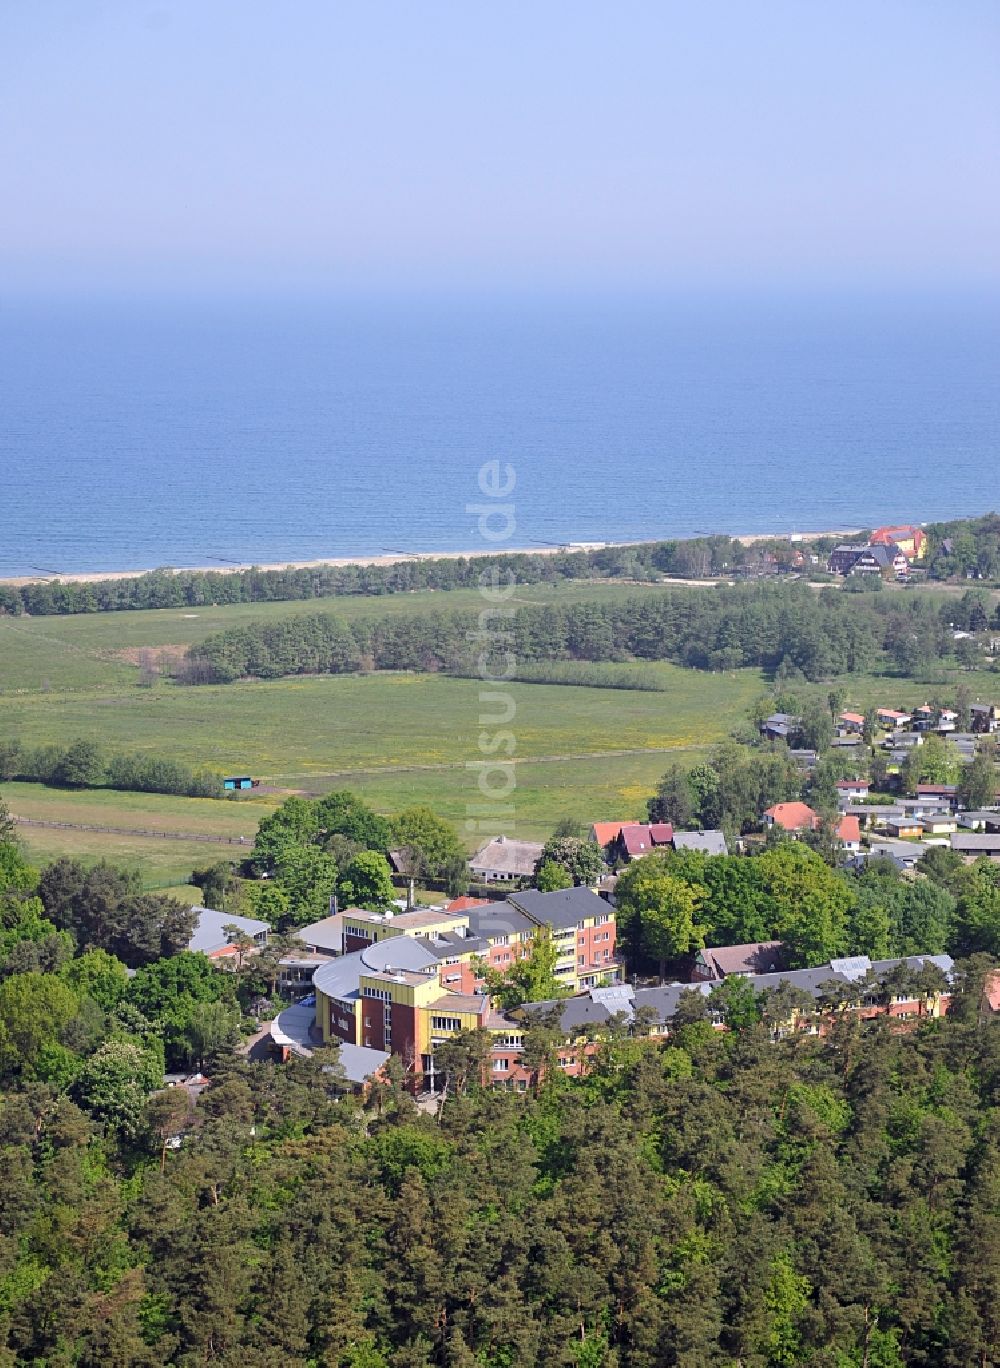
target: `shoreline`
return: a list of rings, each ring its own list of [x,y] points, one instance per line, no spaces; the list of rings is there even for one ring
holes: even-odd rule
[[[664,538],[606,542],[572,542],[550,547],[508,547],[501,551],[488,549],[461,551],[436,551],[319,558],[300,560],[172,567],[165,568],[165,572],[177,575],[194,574],[236,574],[256,570],[270,572],[328,567],[337,568],[352,566],[386,566],[414,561],[490,558],[508,555],[528,555],[551,556],[564,553],[648,545],[655,540],[698,540],[691,538]],[[156,567],[135,570],[76,572],[59,575],[42,573],[22,576],[0,576],[0,585],[20,587],[41,583],[81,584],[136,579],[156,572]],[[732,539],[748,546],[759,542],[774,541],[806,542],[820,538],[857,535],[863,528],[838,528],[819,531],[779,533],[733,534]]]

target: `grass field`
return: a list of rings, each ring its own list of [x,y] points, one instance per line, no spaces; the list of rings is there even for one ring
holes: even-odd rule
[[[44,617],[0,617],[0,695],[20,691],[120,688],[135,684],[138,679],[138,653],[145,649],[183,648],[221,630],[251,621],[276,620],[325,611],[347,618],[390,616],[440,609],[456,610],[482,607],[482,598],[475,589],[444,592],[427,591],[376,597],[349,597],[287,602]],[[657,593],[654,587],[580,582],[520,587],[513,603],[613,601],[641,593]]]
[[[481,759],[479,681],[410,674],[305,678],[185,689],[162,679],[153,688],[139,688],[138,654],[144,649],[179,649],[229,625],[325,610],[353,617],[479,606],[474,590],[286,603],[40,618],[0,618],[0,735],[13,735],[29,745],[91,737],[108,750],[142,751],[228,772],[250,773],[277,788],[321,793],[335,787],[351,787],[384,813],[421,801],[455,822],[471,847],[482,833],[465,829],[468,804],[479,801],[473,762]],[[649,680],[656,690],[519,683],[508,686],[515,703],[516,769],[515,820],[501,823],[512,833],[544,839],[558,821],[640,816],[659,776],[674,759],[693,764],[747,716],[751,701],[768,686],[757,670],[721,675],[698,674],[662,662],[603,666],[602,680]],[[85,826],[252,837],[259,819],[279,798],[229,802],[95,791],[72,793],[30,785],[6,785],[5,798],[18,816]],[[150,884],[181,883],[193,867],[213,862],[235,848],[219,844],[65,829],[21,827],[23,841],[38,860],[65,853],[137,864]],[[865,676],[837,681],[849,705],[912,704],[954,693],[956,675],[938,685]],[[579,583],[524,587],[517,596],[523,602],[605,600],[658,591],[651,587]],[[962,676],[976,698],[996,697],[998,676],[982,671]],[[825,698],[830,685],[795,688]],[[574,666],[560,672],[572,681]]]
[[[478,833],[464,831],[467,805],[479,801],[476,770],[468,765],[481,759],[479,682],[473,680],[403,674],[304,678],[229,686],[132,688],[35,692],[7,696],[0,703],[1,728],[31,745],[91,736],[107,748],[161,753],[197,765],[250,773],[277,787],[322,792],[334,787],[352,787],[384,812],[422,801],[456,822],[472,846]],[[728,732],[763,686],[757,671],[705,676],[659,663],[653,666],[661,692],[524,684],[509,685],[517,712],[510,726],[516,737],[516,822],[507,826],[527,836],[545,837],[563,816],[589,822],[602,815],[638,815],[672,755],[691,763]],[[22,817],[127,828],[251,835],[268,801],[228,802],[94,791],[71,793],[29,784],[10,784],[3,789],[10,807]],[[227,847],[107,835],[31,828],[22,829],[33,851],[68,849],[141,863],[153,875],[172,878]]]

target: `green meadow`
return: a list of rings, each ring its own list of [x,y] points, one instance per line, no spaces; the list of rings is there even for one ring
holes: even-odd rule
[[[244,622],[326,610],[353,617],[477,606],[474,590],[299,602],[36,618],[0,618],[0,735],[12,735],[28,746],[92,737],[110,753],[119,750],[167,756],[198,767],[250,774],[277,792],[231,802],[94,790],[72,793],[29,784],[7,784],[3,794],[21,817],[72,824],[64,830],[22,826],[22,837],[35,858],[43,860],[64,852],[87,858],[106,857],[139,866],[149,884],[182,883],[191,869],[240,850],[223,844],[83,831],[80,826],[252,838],[257,822],[288,791],[317,793],[348,786],[385,812],[424,802],[455,823],[471,847],[484,833],[466,827],[469,806],[477,805],[481,735],[494,729],[479,719],[494,709],[479,702],[480,682],[437,675],[388,674],[296,678],[221,686],[179,687],[163,676],[151,687],[140,687],[140,661],[146,651],[168,656],[218,630]],[[592,820],[642,816],[646,799],[669,763],[693,764],[742,721],[767,683],[758,670],[706,675],[661,662],[594,665],[560,664],[557,683],[516,683],[506,686],[514,702],[514,816],[494,825],[529,838],[545,838],[561,819]],[[951,670],[937,682],[904,681],[869,675],[835,682],[849,705],[914,704],[952,693],[958,676]],[[527,586],[517,597],[524,602],[579,602],[657,591],[644,586],[562,584]],[[983,671],[963,675],[975,697],[995,695],[997,675]],[[826,697],[828,685],[797,688]]]
[[[0,693],[127,687],[138,682],[140,653],[176,653],[218,631],[248,622],[326,612],[349,618],[405,615],[439,609],[460,610],[481,607],[483,598],[475,590],[425,591],[373,597],[341,597],[298,601],[38,617],[0,617]],[[531,585],[518,589],[513,604],[620,600],[637,594],[658,592],[654,586],[567,582],[550,585]]]

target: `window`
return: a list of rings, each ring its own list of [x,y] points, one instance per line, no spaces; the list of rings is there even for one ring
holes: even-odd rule
[[[495,1041],[495,1048],[520,1049],[522,1045],[522,1036],[510,1034],[498,1036]]]
[[[459,1018],[443,1016],[432,1016],[432,1029],[443,1031],[458,1031],[462,1029],[462,1024]]]
[[[610,914],[602,914],[595,917],[595,925],[605,925],[610,919]]]
[[[492,1063],[492,1070],[498,1072],[504,1072],[509,1070],[510,1062],[507,1058],[495,1058]]]
[[[495,946],[501,946],[509,944],[510,939],[509,935],[503,935],[501,936],[497,936],[492,939],[492,944]]]
[[[586,962],[586,955],[582,954],[578,956],[578,965],[583,966]]]
[[[363,996],[386,1003],[391,1002],[391,994],[388,990],[373,988],[366,985],[363,989]]]
[[[443,981],[446,984],[452,983],[461,980],[461,973],[453,974],[445,975]]]

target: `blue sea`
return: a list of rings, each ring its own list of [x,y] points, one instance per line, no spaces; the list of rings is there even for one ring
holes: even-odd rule
[[[12,302],[0,312],[0,574],[57,573],[482,548],[473,514],[478,471],[485,461],[509,462],[516,472],[514,545],[642,539],[713,532],[785,532],[953,517],[1000,506],[1000,315],[995,298],[656,299],[647,299],[139,301]]]

